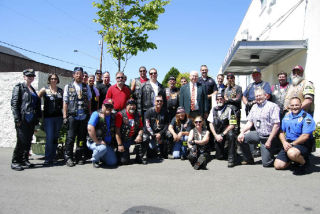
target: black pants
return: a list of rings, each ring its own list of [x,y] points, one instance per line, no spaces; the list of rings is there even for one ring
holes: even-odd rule
[[[136,155],[136,160],[142,160],[146,149],[145,142],[137,143],[133,142],[135,141],[129,141],[131,142],[130,145],[127,146],[126,144],[124,147],[124,151],[122,152],[117,151],[118,161],[122,164],[129,164],[130,160],[130,153],[129,149],[131,144],[135,146],[134,151],[134,152]],[[122,141],[123,143],[126,141]]]
[[[228,158],[228,162],[234,163],[236,160],[236,135],[234,131],[232,130],[230,130],[224,138],[222,142],[215,142],[216,156],[217,159],[224,159]],[[226,140],[228,144],[227,148],[228,150],[225,149],[225,144]]]
[[[199,168],[204,168],[202,169],[206,168],[207,164],[209,161],[210,156],[209,152],[205,152],[207,151],[203,152],[198,152],[200,153],[196,155],[192,155],[191,152],[189,153],[187,157],[190,162],[190,163],[192,166],[193,167],[198,161],[199,163],[201,158],[202,159],[204,160]]]
[[[69,117],[68,120],[68,127],[66,143],[65,148],[65,159],[73,159],[73,149],[76,136],[77,138],[76,159],[78,161],[84,158],[83,156],[84,154],[84,150],[86,146],[87,120],[75,120],[74,117]]]
[[[16,128],[17,142],[14,150],[12,159],[12,163],[21,163],[27,160],[28,160],[29,153],[31,145],[32,139],[32,137],[34,133],[35,125],[36,125],[35,122],[31,122],[29,123],[25,121],[22,121],[20,126],[18,128],[16,125]]]

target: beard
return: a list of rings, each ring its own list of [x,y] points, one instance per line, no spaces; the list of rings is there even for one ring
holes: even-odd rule
[[[292,85],[297,86],[303,79],[303,77],[299,76],[291,76],[292,81]]]
[[[129,112],[130,114],[134,114],[135,112],[135,110],[130,109]]]

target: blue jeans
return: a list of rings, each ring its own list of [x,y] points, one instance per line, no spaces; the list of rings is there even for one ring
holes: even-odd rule
[[[56,155],[56,151],[58,143],[59,134],[63,121],[62,117],[47,117],[49,118],[44,118],[44,127],[46,134],[45,156],[45,161],[53,161]]]
[[[180,140],[181,141],[175,142],[174,141],[173,150],[173,157],[176,158],[180,158],[181,156],[186,157],[187,153],[187,145],[183,145],[183,142],[187,142],[188,138],[188,136],[182,136]]]
[[[93,151],[92,158],[91,160],[94,162],[99,162],[100,160],[104,162],[106,165],[111,166],[115,166],[117,163],[117,158],[115,153],[112,147],[108,145],[98,144],[95,143],[91,141],[87,141],[87,147],[91,150]]]

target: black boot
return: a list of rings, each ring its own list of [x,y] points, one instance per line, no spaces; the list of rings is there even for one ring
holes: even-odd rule
[[[21,165],[26,168],[33,168],[34,166],[34,164],[30,163],[29,160],[29,150],[26,152],[24,152],[23,159]]]
[[[11,163],[11,169],[18,171],[21,171],[25,169],[20,165],[22,164],[19,163],[13,163],[15,162]]]

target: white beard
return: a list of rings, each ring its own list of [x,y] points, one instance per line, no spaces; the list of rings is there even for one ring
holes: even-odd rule
[[[218,108],[219,107],[221,107],[225,104],[221,103],[217,103]]]
[[[297,86],[303,79],[303,77],[299,76],[291,76],[292,81],[292,85],[295,86]]]
[[[129,110],[130,115],[131,114],[134,114],[135,110]]]

